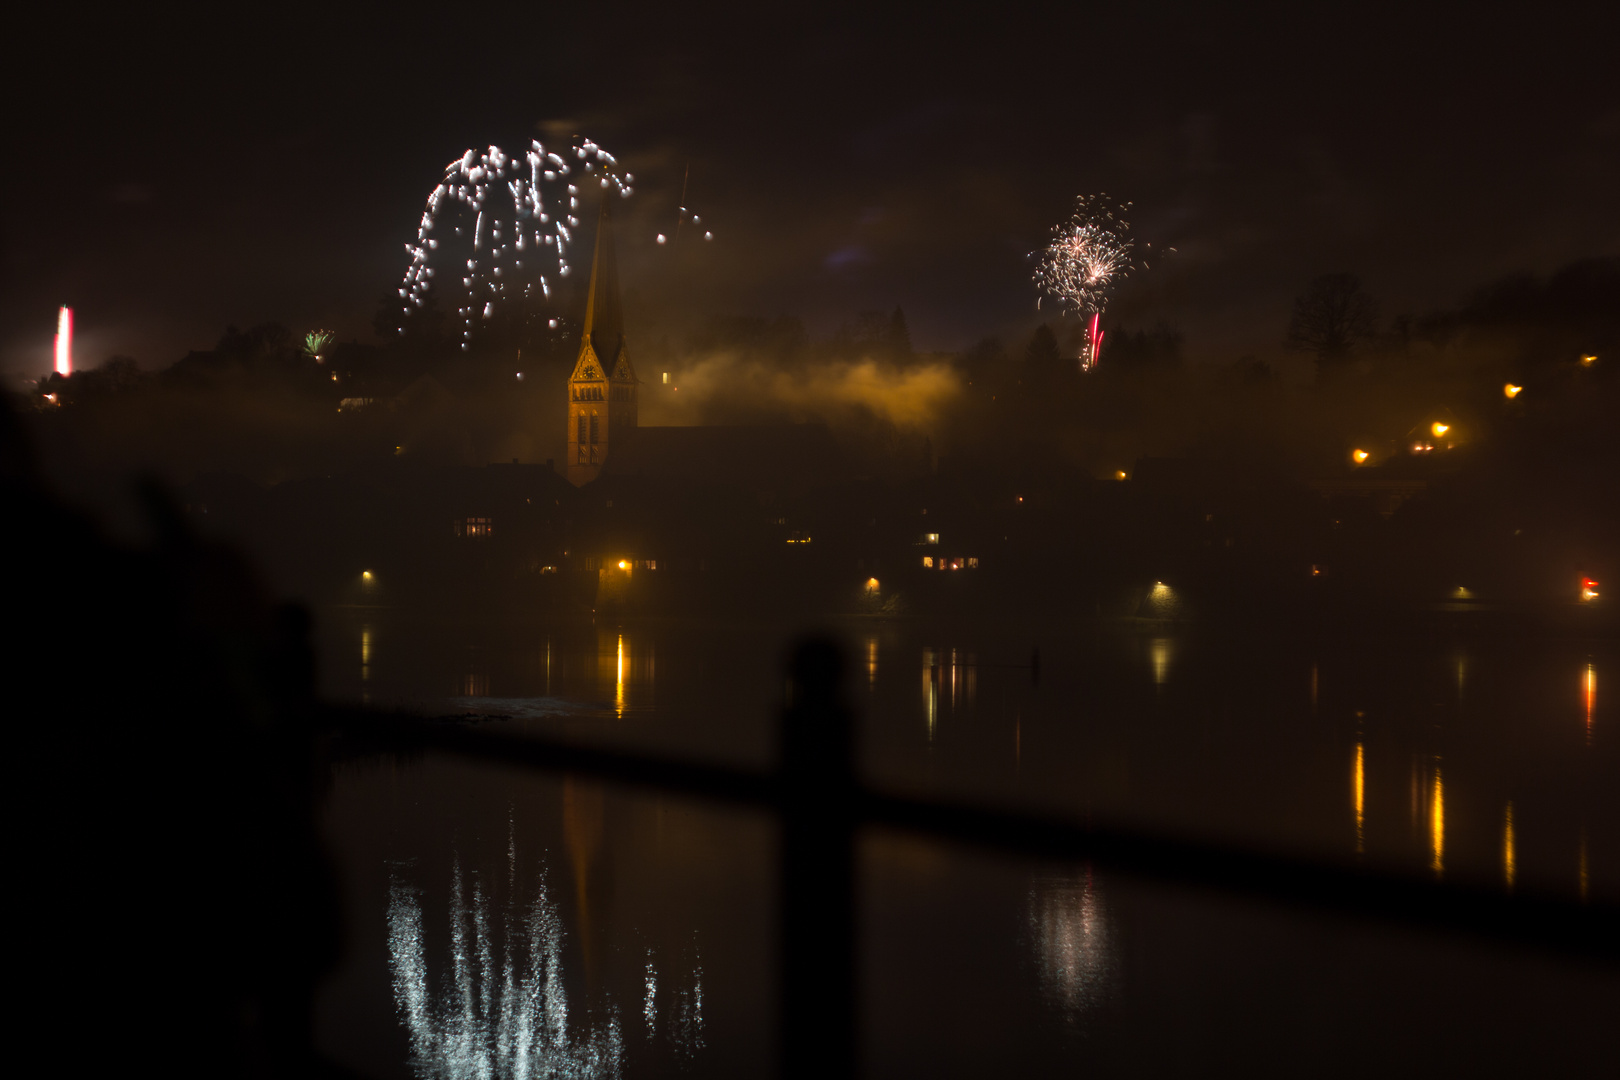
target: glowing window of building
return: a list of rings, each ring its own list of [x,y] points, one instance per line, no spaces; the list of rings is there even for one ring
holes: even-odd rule
[[[577,437],[576,442],[583,444],[587,442],[588,430],[588,419],[584,414],[580,414],[577,419]]]
[[[589,418],[589,439],[590,443],[595,444],[599,442],[599,417],[597,413],[593,412]]]
[[[922,559],[922,564],[924,568],[932,568],[934,565],[934,559],[930,556],[924,556]]]
[[[979,564],[979,559],[975,557],[970,557],[966,559],[966,564],[967,568],[978,568]]]
[[[963,559],[958,558],[952,560],[950,567],[953,570],[959,570],[963,568]]]
[[[492,518],[484,517],[469,517],[456,521],[455,526],[456,535],[468,537],[486,537],[491,535],[493,526]]]
[[[923,543],[933,545],[939,544],[941,534],[937,533],[925,533],[923,536]]]

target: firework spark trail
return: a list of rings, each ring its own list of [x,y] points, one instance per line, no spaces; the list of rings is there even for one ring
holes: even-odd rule
[[[482,152],[470,149],[446,167],[444,177],[428,197],[415,242],[405,245],[410,262],[399,290],[404,318],[423,305],[446,256],[434,259],[441,246],[467,248],[450,242],[471,233],[470,251],[457,250],[463,301],[458,310],[464,325],[462,348],[469,349],[475,315],[491,318],[498,303],[552,293],[548,270],[563,278],[571,272],[568,251],[580,222],[578,215],[581,182],[592,180],[626,198],[632,193],[633,175],[622,171],[617,160],[598,144],[586,139],[569,148],[570,158],[549,149],[534,139],[529,149],[514,157],[493,144]],[[444,236],[441,219],[458,215],[450,236]]]
[[[1056,226],[1032,279],[1065,310],[1071,307],[1081,315],[1090,317],[1085,349],[1081,359],[1082,370],[1090,370],[1097,361],[1103,335],[1099,328],[1100,315],[1116,283],[1133,268],[1133,244],[1128,235],[1129,223],[1122,217],[1132,204],[1111,205],[1105,195],[1077,196],[1075,209],[1066,223]]]

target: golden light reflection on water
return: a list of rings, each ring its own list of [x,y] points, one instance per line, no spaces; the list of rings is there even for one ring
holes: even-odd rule
[[[1503,867],[1505,887],[1511,891],[1515,883],[1516,869],[1516,854],[1513,812],[1513,805],[1510,800],[1506,805],[1504,817],[1503,844]]]
[[[1444,816],[1444,790],[1441,770],[1437,763],[1433,776],[1430,795],[1429,824],[1431,855],[1431,869],[1439,876],[1443,874],[1444,866],[1445,823]]]
[[[372,629],[370,625],[363,625],[361,630],[360,647],[360,676],[363,684],[369,683],[372,648]],[[363,703],[369,704],[369,686],[363,685],[361,697]]]
[[[1358,854],[1364,853],[1364,745],[1358,742],[1355,747],[1352,782],[1356,835],[1356,850]]]
[[[866,662],[869,687],[869,691],[875,689],[875,684],[878,665],[878,640],[876,636],[868,636],[866,643]]]
[[[624,712],[625,704],[625,657],[624,638],[622,633],[617,636],[616,680],[615,697],[615,711],[617,716],[622,717]]]
[[[963,650],[926,647],[922,651],[922,683],[926,725],[928,736],[931,741],[939,723],[942,704],[947,705],[953,713],[965,706],[972,707],[976,697],[976,656]],[[875,679],[875,658],[872,672]]]
[[[1585,713],[1585,722],[1587,742],[1591,743],[1593,731],[1593,720],[1596,696],[1596,679],[1595,666],[1590,662],[1586,665],[1582,682],[1582,694]]]
[[[925,707],[927,737],[932,741],[936,730],[938,714],[939,674],[937,658],[933,650],[925,647],[923,655],[923,691]]]
[[[1165,638],[1154,638],[1150,645],[1150,658],[1154,684],[1158,686],[1167,685],[1173,649],[1173,643],[1171,639]]]

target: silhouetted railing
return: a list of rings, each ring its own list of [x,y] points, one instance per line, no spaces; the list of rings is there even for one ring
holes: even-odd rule
[[[552,772],[577,774],[775,813],[781,823],[780,873],[781,915],[780,1062],[783,1077],[852,1076],[856,1067],[854,840],[857,828],[874,825],[912,831],[943,841],[1044,858],[1079,861],[1161,883],[1220,890],[1316,910],[1394,921],[1534,946],[1605,965],[1620,964],[1620,907],[1610,902],[1587,903],[1532,895],[1512,896],[1477,885],[1441,882],[1349,868],[1120,828],[1073,822],[1026,811],[988,808],[939,799],[898,796],[869,789],[855,779],[852,714],[839,695],[842,661],[834,643],[814,639],[800,646],[791,660],[779,772],[767,775],[615,750],[585,748],[528,736],[379,714],[347,713],[338,718],[341,730],[384,751],[430,751]]]

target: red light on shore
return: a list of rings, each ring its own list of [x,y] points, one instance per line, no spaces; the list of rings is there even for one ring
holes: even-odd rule
[[[1599,594],[1599,582],[1589,577],[1582,577],[1580,599],[1584,602],[1589,602],[1598,598]]]

